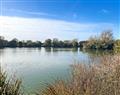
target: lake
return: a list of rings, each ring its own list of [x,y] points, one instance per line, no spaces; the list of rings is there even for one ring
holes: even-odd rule
[[[83,63],[88,64],[90,61],[90,56],[95,54],[99,54],[100,53],[96,51],[92,51],[92,53],[88,52],[82,51],[78,48],[79,49],[67,48],[6,48],[4,49],[0,49],[0,55],[2,68],[7,71],[7,73],[10,77],[11,75],[14,77],[22,79],[22,84],[26,92],[33,92],[39,89],[44,88],[46,83],[50,83],[59,78],[62,79],[67,79],[69,78],[70,70],[70,65],[76,63]]]

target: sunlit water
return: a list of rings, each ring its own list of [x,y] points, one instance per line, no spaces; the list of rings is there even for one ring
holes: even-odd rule
[[[23,84],[22,82],[24,88],[26,92],[33,92],[44,87],[46,83],[50,83],[54,81],[55,79],[59,78],[66,79],[64,78],[69,78],[70,71],[70,65],[74,63],[81,63],[86,62],[84,63],[89,63],[89,58],[88,53],[84,53],[82,52],[78,49],[73,49],[61,48],[63,49],[58,48],[52,49],[54,48],[49,49],[51,48],[44,49],[46,48],[6,48],[4,49],[0,49],[0,54],[1,62],[3,69],[7,71],[8,75],[22,79]]]

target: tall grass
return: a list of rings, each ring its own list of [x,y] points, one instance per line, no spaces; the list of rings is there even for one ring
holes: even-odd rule
[[[72,71],[71,74],[72,76],[70,80],[66,82],[62,80],[58,80],[54,82],[56,83],[50,84],[39,94],[37,95],[120,95],[120,57],[119,55],[115,55],[113,56],[102,56],[100,59],[100,64],[93,64],[89,65],[81,64],[73,64],[71,67]]]
[[[0,67],[0,95],[23,95],[22,91],[21,90],[21,81],[17,79],[14,78],[8,79],[6,72],[4,72],[3,69],[2,71]]]

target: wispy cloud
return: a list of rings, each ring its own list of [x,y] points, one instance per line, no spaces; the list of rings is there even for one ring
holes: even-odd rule
[[[19,39],[26,40],[30,39],[33,40],[42,40],[42,41],[48,38],[54,38],[65,39],[69,39],[78,38],[79,40],[83,40],[88,39],[89,36],[98,34],[99,33],[104,30],[113,28],[112,29],[114,30],[114,25],[110,23],[74,23],[60,20],[46,19],[40,18],[36,19],[32,18],[28,18],[12,17],[11,17],[4,16],[0,17],[0,27],[1,25],[0,35],[2,35],[9,39],[11,39],[15,37]]]
[[[38,12],[28,11],[16,9],[4,9],[5,13],[7,11],[14,13],[22,14],[26,15],[24,14],[29,15],[42,16],[48,16],[55,17],[56,15],[42,12]]]
[[[106,9],[103,9],[99,12],[107,14],[107,13],[111,12],[110,11]]]

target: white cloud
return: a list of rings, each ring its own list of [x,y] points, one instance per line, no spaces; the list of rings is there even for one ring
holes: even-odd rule
[[[88,38],[88,37],[92,35],[96,35],[98,31],[98,33],[99,33],[105,29],[108,29],[113,28],[114,31],[114,25],[109,23],[75,23],[59,20],[46,19],[40,18],[37,19],[33,18],[28,18],[14,17],[0,16],[0,28],[1,26],[0,35],[1,35],[5,36],[7,39],[11,39],[15,37],[21,40],[29,40],[27,39],[36,40],[42,40],[42,41],[48,38],[53,38],[66,39],[71,39],[78,38],[80,40],[84,40]]]

